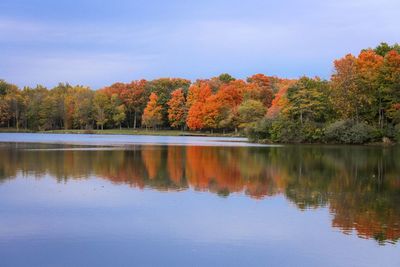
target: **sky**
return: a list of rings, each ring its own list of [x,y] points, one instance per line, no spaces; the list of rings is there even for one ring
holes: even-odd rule
[[[329,78],[333,70],[333,60],[341,57],[348,53],[358,54],[361,49],[375,46],[384,41],[390,43],[400,42],[400,0],[304,0],[300,1],[288,0],[273,1],[249,0],[204,0],[200,1],[168,0],[115,0],[111,1],[93,0],[0,0],[0,78],[20,86],[34,86],[38,84],[51,87],[61,82],[84,85],[97,89],[118,81],[125,82],[143,78],[180,77],[192,80],[216,76],[222,73],[228,73],[237,78],[245,78],[256,73],[291,78],[296,78],[304,75]]]

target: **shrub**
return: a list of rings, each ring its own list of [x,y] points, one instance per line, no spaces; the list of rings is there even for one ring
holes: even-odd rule
[[[306,122],[301,128],[301,132],[302,142],[312,143],[319,142],[323,142],[324,140],[324,133],[323,124],[316,123],[312,122]]]
[[[288,120],[284,118],[278,118],[272,122],[271,128],[270,132],[272,141],[282,143],[301,142],[301,139],[299,135],[299,129],[298,125],[294,122],[290,120]]]
[[[348,131],[348,130],[351,126],[351,121],[342,120],[341,121],[337,121],[327,126],[325,130],[325,139],[327,142],[342,143],[344,139],[343,134]]]
[[[353,144],[361,144],[373,141],[375,141],[381,137],[381,133],[375,128],[365,123],[354,123],[349,120],[341,120],[343,121],[338,121],[331,124],[326,127],[325,132],[325,140],[328,142],[338,143]]]
[[[367,124],[363,123],[357,123],[350,128],[349,134],[350,142],[356,144],[361,144],[373,141],[377,141],[381,135],[377,129]]]
[[[263,141],[264,142],[270,140],[270,129],[272,125],[272,120],[265,118],[263,118],[257,122],[253,125],[248,127],[245,129],[246,133],[250,141],[257,142]]]
[[[264,118],[256,123],[253,127],[248,127],[246,133],[250,140],[256,142],[263,142],[290,143],[300,143],[305,142],[310,143],[319,142],[323,141],[323,137],[324,133],[323,128],[318,124],[311,122],[307,122],[303,125],[291,120],[285,118],[279,117],[281,118],[271,119]]]

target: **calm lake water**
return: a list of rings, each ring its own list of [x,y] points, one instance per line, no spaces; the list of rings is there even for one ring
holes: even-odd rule
[[[247,146],[244,140],[209,138],[129,136],[43,135],[37,134],[0,134],[0,266],[400,266],[400,147],[320,146]]]

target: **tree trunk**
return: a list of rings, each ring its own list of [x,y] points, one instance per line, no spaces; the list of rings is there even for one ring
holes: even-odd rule
[[[382,114],[383,116],[382,112],[383,114],[382,110],[382,102],[380,97],[379,95],[379,99],[378,114],[378,124],[381,129],[383,126],[383,117]]]
[[[137,121],[137,113],[135,109],[134,114],[134,124],[133,128],[136,129]]]
[[[303,113],[301,110],[300,115],[300,120],[302,126],[303,124]]]
[[[358,109],[356,106],[356,123],[360,122],[359,121],[358,114]]]

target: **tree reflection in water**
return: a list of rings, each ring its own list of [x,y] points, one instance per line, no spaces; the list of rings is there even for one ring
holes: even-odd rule
[[[301,210],[313,208],[328,207],[333,217],[332,226],[346,233],[356,232],[361,238],[373,238],[381,244],[398,242],[400,235],[400,162],[400,149],[396,147],[387,148],[375,147],[292,146],[263,148],[247,147],[161,146],[133,146],[126,149],[86,149],[49,145],[4,144],[0,145],[0,178],[2,182],[20,176],[33,175],[38,178],[48,174],[65,183],[70,179],[85,179],[95,175],[117,184],[124,184],[137,188],[151,188],[164,191],[171,190],[175,191],[189,189],[211,192],[226,197],[233,193],[243,193],[252,198],[261,199],[281,193]]]

